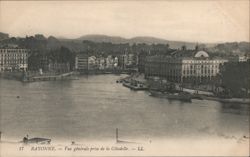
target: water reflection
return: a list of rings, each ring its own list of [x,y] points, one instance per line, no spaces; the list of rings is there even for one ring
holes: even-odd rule
[[[249,115],[250,107],[250,105],[246,104],[242,104],[228,103],[221,103],[221,112],[226,113],[236,114],[245,115]]]

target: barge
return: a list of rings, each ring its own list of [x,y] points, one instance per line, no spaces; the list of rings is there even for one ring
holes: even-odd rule
[[[145,85],[140,83],[131,84],[133,83],[127,82],[123,82],[123,86],[124,86],[133,90],[146,90],[149,88]]]
[[[180,92],[176,93],[178,92],[173,93],[167,92],[151,91],[150,90],[150,95],[155,97],[166,98],[170,100],[178,100],[187,102],[191,102],[192,100],[192,96],[188,93],[184,92]]]

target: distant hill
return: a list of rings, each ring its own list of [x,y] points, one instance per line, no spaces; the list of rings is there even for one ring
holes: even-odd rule
[[[119,43],[126,43],[129,41],[126,39],[118,36],[114,36],[100,35],[83,35],[85,36],[80,36],[82,37],[75,39],[78,40],[84,41],[82,40],[87,40],[95,42],[108,42],[116,44]]]
[[[90,47],[96,52],[103,51],[109,52],[111,51],[116,52],[120,52],[125,50],[129,50],[133,44],[142,44],[137,46],[138,50],[142,49],[146,50],[150,50],[154,49],[158,51],[164,51],[166,44],[170,44],[169,45],[171,49],[180,49],[184,44],[187,49],[194,49],[197,43],[193,42],[176,41],[172,41],[159,38],[145,36],[141,36],[135,37],[129,39],[117,36],[99,35],[86,35],[79,37],[81,38],[73,39],[58,38],[51,36],[47,38],[41,34],[37,34],[34,36],[26,36],[25,38],[15,37],[10,38],[8,34],[0,32],[0,46],[4,46],[10,44],[15,44],[25,48],[34,49],[41,49],[42,52],[45,49],[57,49],[63,46],[68,48],[72,51],[77,52],[84,51]],[[243,55],[250,52],[250,42],[226,42],[224,43],[199,43],[198,42],[200,48],[205,48],[209,52],[216,54],[233,55]],[[151,45],[155,43],[157,45]],[[143,43],[146,44],[148,45],[143,45]]]
[[[189,49],[193,49],[197,43],[191,42],[175,41],[171,41],[159,38],[146,36],[141,36],[135,37],[128,39],[122,37],[116,36],[98,35],[85,35],[78,38],[74,40],[76,40],[80,41],[87,40],[100,43],[103,42],[109,42],[115,44],[124,43],[128,43],[131,45],[135,43],[137,44],[141,43],[150,44],[169,44],[170,48],[176,49],[181,48],[184,44]],[[209,44],[205,43],[206,46],[208,47],[212,47],[216,45],[217,44]]]
[[[222,43],[218,44],[215,46],[209,49],[210,51],[214,52],[227,54],[229,53],[233,55],[241,55],[250,54],[250,43],[248,42],[225,42],[227,43]]]
[[[0,40],[8,39],[9,38],[9,34],[0,32]]]

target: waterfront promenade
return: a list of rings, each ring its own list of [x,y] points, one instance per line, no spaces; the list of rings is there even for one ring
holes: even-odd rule
[[[72,79],[76,79],[76,75],[75,72],[69,72],[65,73],[59,74],[52,73],[41,75],[25,76],[25,74],[22,80],[23,82],[27,82],[42,81],[54,81],[59,80]],[[74,78],[71,76],[75,76]]]
[[[212,89],[211,85],[193,86],[190,85],[192,84],[185,84],[185,85],[178,83],[168,82],[168,86],[172,83],[175,93],[177,93],[183,92],[187,94],[188,92],[193,99],[208,100],[216,101],[224,103],[245,104],[250,106],[250,98],[246,97],[240,98],[232,98],[234,97],[226,98],[220,97],[216,95],[215,94],[212,90]],[[115,82],[120,83],[124,84],[122,85],[133,90],[146,90],[150,92],[151,91],[170,92],[174,93],[174,92],[166,88],[167,83],[166,79],[164,84],[163,81],[159,79],[155,80],[154,79],[152,84],[152,78],[148,79],[145,79],[143,74],[140,74],[136,73],[131,75],[124,78],[120,78]],[[180,99],[182,98],[181,96]]]

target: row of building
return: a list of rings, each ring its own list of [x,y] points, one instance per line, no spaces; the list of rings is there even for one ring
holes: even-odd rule
[[[187,83],[210,83],[216,81],[220,72],[220,68],[225,62],[229,62],[233,60],[217,57],[210,57],[208,53],[204,51],[192,50],[178,50],[168,55],[156,55],[152,56],[144,54],[140,54],[139,57],[138,68],[139,72],[145,73],[145,77],[160,77],[172,82]],[[243,61],[247,61],[247,59],[242,59],[237,62]]]
[[[135,66],[136,64],[136,60],[134,54],[126,54],[114,56],[110,55],[106,57],[100,56],[90,56],[84,53],[80,53],[76,55],[75,60],[75,70],[81,71],[88,70],[106,70],[106,69],[110,70],[118,68],[123,69],[124,69]],[[31,51],[27,49],[23,49],[16,47],[13,47],[9,48],[0,48],[0,72],[5,71],[27,71],[28,67],[28,59],[30,52]],[[51,63],[49,59],[45,56],[43,56],[40,60],[39,66],[45,71],[49,71],[50,69],[54,69],[57,71],[63,71],[63,68],[69,69],[69,67],[68,63],[64,65],[64,63]]]
[[[145,77],[159,77],[164,78],[170,81],[177,82],[185,82],[206,83],[211,82],[216,80],[220,71],[221,66],[226,62],[246,62],[249,56],[235,58],[228,58],[212,57],[206,52],[202,50],[177,50],[168,55],[151,55],[147,53],[141,53],[137,56],[134,54],[125,54],[114,56],[110,55],[106,57],[100,56],[91,56],[85,53],[80,53],[76,55],[75,60],[75,70],[79,71],[98,70],[113,70],[118,69],[125,70],[137,66],[140,73],[145,73]],[[0,48],[0,72],[5,71],[27,71],[28,67],[28,58],[31,51],[27,49],[23,49],[16,47],[10,48]],[[70,67],[69,63],[51,63],[45,58],[46,63],[43,63],[43,70],[47,71],[51,69],[61,72],[65,71],[69,71]]]
[[[28,67],[28,55],[30,51],[28,49],[12,48],[2,48],[4,49],[0,49],[0,72],[5,71],[18,71],[22,70],[26,71]]]
[[[126,54],[114,56],[112,55],[108,55],[107,57],[99,56],[89,56],[88,54],[84,53],[80,53],[76,55],[75,62],[75,68],[76,70],[82,72],[92,70],[112,70],[119,69],[124,70],[128,68],[132,67],[136,65],[136,60],[134,54]]]
[[[22,71],[26,72],[28,69],[28,59],[30,54],[30,50],[29,49],[25,49],[17,48],[11,47],[13,48],[4,48],[0,49],[0,72],[7,72],[5,71],[12,72]],[[40,59],[40,63],[39,63],[41,70],[46,71],[64,72],[69,71],[69,63],[57,63],[51,62],[45,57],[41,58]]]

